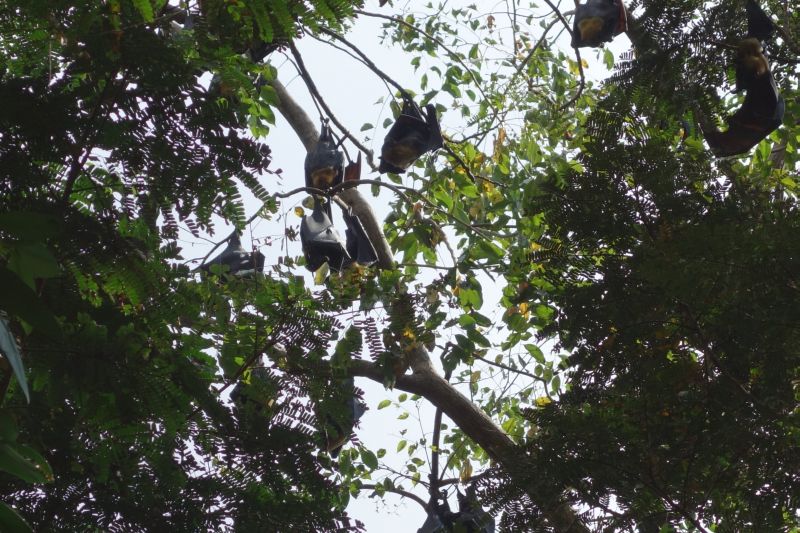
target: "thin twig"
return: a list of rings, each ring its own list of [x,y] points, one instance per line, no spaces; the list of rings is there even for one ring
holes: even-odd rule
[[[581,95],[585,87],[585,75],[582,64],[582,60],[579,48],[574,48],[580,76],[580,84],[578,89],[576,92],[560,109],[565,109],[571,106]],[[568,33],[572,36],[572,31],[568,22],[558,8],[553,4],[551,0],[544,0],[555,13],[561,21]]]
[[[382,490],[386,492],[394,493],[410,499],[414,501],[420,505],[426,510],[428,510],[428,505],[423,499],[416,495],[412,493],[402,489],[392,487],[378,486],[374,484],[362,484],[360,488],[368,490]]]
[[[322,97],[309,73],[299,52],[293,42],[289,41],[288,45],[297,64],[300,74],[309,90],[314,98],[325,111],[328,116],[331,120],[348,139],[360,150],[366,155],[367,162],[372,169],[376,171],[377,167],[374,161],[374,152],[365,146],[338,120]]]

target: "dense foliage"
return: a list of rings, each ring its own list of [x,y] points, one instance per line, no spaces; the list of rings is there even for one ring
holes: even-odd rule
[[[611,52],[568,54],[556,45],[564,22],[546,4],[486,14],[485,7],[437,8],[395,16],[360,11],[349,2],[204,1],[187,7],[156,0],[73,1],[13,0],[0,7],[0,330],[0,529],[25,531],[20,515],[36,530],[329,531],[360,528],[344,511],[352,494],[374,490],[387,498],[412,490],[451,491],[458,479],[440,480],[440,470],[471,484],[504,531],[797,531],[800,526],[800,374],[798,284],[797,111],[800,16],[776,1],[761,2],[781,29],[767,51],[787,106],[785,125],[745,156],[718,161],[711,156],[696,125],[699,113],[723,120],[742,100],[731,93],[734,53],[725,48],[744,34],[743,2],[724,1],[710,7],[698,0],[635,1],[630,3],[633,49],[602,85],[585,80],[589,62],[615,64]],[[405,178],[382,178],[396,196],[383,229],[397,261],[395,269],[352,269],[311,290],[303,279],[300,254],[265,248],[270,274],[244,279],[193,273],[177,243],[178,233],[213,235],[215,219],[245,227],[244,195],[254,196],[265,219],[279,209],[277,174],[270,167],[269,137],[276,110],[286,110],[274,88],[270,58],[307,33],[353,50],[344,33],[359,17],[385,18],[384,39],[403,48],[419,74],[420,98],[461,114],[462,126],[443,120],[447,148],[419,162]],[[352,375],[386,383],[430,401],[457,423],[397,445],[403,472],[382,471],[380,461],[388,452],[353,443],[334,460],[320,450],[333,421],[341,421]],[[432,377],[428,350],[486,416],[466,411],[456,388]]]

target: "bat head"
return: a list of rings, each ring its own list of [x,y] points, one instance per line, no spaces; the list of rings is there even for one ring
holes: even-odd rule
[[[627,30],[627,20],[625,8],[621,0],[587,0],[586,4],[580,4],[576,7],[573,26],[572,46],[576,48],[585,47],[599,47],[605,42],[610,42],[615,35]]]

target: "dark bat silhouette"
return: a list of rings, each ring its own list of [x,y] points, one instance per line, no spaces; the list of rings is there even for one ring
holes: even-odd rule
[[[581,4],[576,7],[574,19],[571,45],[575,48],[586,47],[600,47],[603,43],[612,41],[614,36],[627,31],[627,16],[622,0],[588,0],[585,4]]]
[[[344,169],[344,154],[338,150],[331,131],[327,124],[323,124],[318,142],[314,149],[308,152],[305,159],[305,186],[325,190],[341,183],[343,179]]]
[[[763,50],[763,41],[770,39],[776,30],[775,24],[757,3],[753,0],[748,0],[746,6],[748,25],[747,37],[741,41],[737,48],[736,77],[736,92],[746,91],[755,80],[770,73],[769,64]]]
[[[325,441],[325,449],[333,458],[337,457],[343,446],[349,439],[354,427],[366,411],[367,407],[365,403],[359,399],[353,378],[341,379],[339,394],[331,394],[321,402],[322,406],[317,413],[324,413],[322,430]],[[342,405],[341,401],[342,397],[346,397]]]
[[[437,150],[443,146],[443,139],[435,108],[432,104],[428,104],[425,109],[425,117],[415,102],[406,97],[401,113],[386,135],[381,151],[379,173],[393,172],[398,174],[405,172],[420,156],[429,151]]]
[[[373,244],[369,238],[359,218],[350,211],[342,215],[347,226],[346,235],[346,250],[352,261],[365,266],[369,266],[373,264],[378,260],[377,253]]]
[[[327,262],[331,270],[340,271],[350,258],[345,245],[341,237],[334,227],[328,210],[323,207],[321,199],[315,199],[312,213],[303,217],[301,222],[300,233],[302,247],[306,261],[306,268],[312,272],[316,272],[323,264]]]
[[[785,112],[785,101],[779,93],[763,50],[762,39],[767,39],[772,36],[776,26],[754,0],[748,0],[746,5],[748,25],[747,37],[740,42],[737,51],[736,74],[736,91],[746,91],[743,104],[728,120],[728,129],[724,132],[719,132],[715,128],[703,125],[704,134],[713,153],[719,157],[731,156],[747,152],[781,125]]]
[[[238,233],[233,235],[229,238],[227,247],[217,256],[196,269],[206,272],[211,272],[214,265],[218,265],[224,273],[238,277],[242,277],[252,275],[263,271],[265,256],[259,251],[249,252],[242,248]]]

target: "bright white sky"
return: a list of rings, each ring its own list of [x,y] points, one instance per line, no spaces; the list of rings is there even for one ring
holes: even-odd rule
[[[324,98],[339,119],[373,151],[378,154],[385,131],[380,129],[375,138],[364,141],[364,133],[358,133],[363,123],[381,125],[385,118],[391,116],[387,103],[390,96],[382,82],[365,67],[341,52],[308,37],[298,41],[297,45],[309,70]],[[387,391],[381,385],[362,378],[355,383],[366,392],[365,398],[370,408],[362,419],[356,435],[370,449],[386,448],[387,453],[382,462],[402,472],[406,451],[395,453],[397,442],[403,437],[412,442],[424,433],[431,435],[434,410],[426,401],[415,404],[407,400],[401,407],[410,411],[407,420],[396,419],[403,411],[394,407],[377,411],[378,402],[387,398],[396,400],[400,391]],[[369,497],[366,490],[358,499],[352,500],[348,510],[352,517],[363,522],[368,532],[393,533],[415,533],[425,520],[425,513],[418,504],[394,494],[387,494],[383,500]],[[412,57],[396,47],[389,47],[378,42],[382,21],[361,16],[347,37],[395,80],[415,91],[419,91],[418,78],[423,72],[415,73],[410,63]],[[288,124],[278,115],[276,125],[266,141],[273,153],[272,169],[283,168],[283,181],[267,175],[262,183],[268,191],[284,192],[303,185],[304,148]],[[257,238],[266,257],[267,270],[279,256],[286,253],[282,238],[285,225],[299,226],[300,220],[292,211],[305,198],[302,194],[285,200],[280,207],[280,216],[272,221],[257,221],[244,233],[243,246],[249,250],[248,238]],[[269,60],[279,68],[280,78],[312,118],[316,119],[317,113],[303,82],[296,74],[292,65],[276,52]],[[502,288],[485,281],[484,287],[485,315],[492,317]],[[440,118],[444,132],[459,131],[463,123],[459,112],[446,112]],[[585,50],[582,56],[590,62],[589,79],[597,79],[605,74],[593,51]],[[372,199],[380,220],[388,213],[387,203],[391,198],[387,189],[381,189],[380,197]],[[195,242],[184,244],[184,257],[202,257],[209,244]],[[370,0],[364,9],[390,15],[398,14],[401,9],[388,6],[379,9],[377,0]],[[302,255],[299,242],[289,243],[289,254],[296,256]],[[612,49],[617,53],[628,46],[627,39],[619,38]],[[486,11],[505,12],[506,4],[502,1],[493,8],[487,2]],[[427,501],[426,488],[419,486],[413,492]],[[246,205],[248,215],[259,207],[255,200]],[[273,252],[263,241],[270,237],[275,238]],[[460,0],[447,2],[448,8],[469,3]],[[230,231],[218,226],[216,234],[219,239]],[[375,178],[364,165],[363,178]],[[309,286],[314,285],[311,276],[303,269]],[[339,215],[334,214],[337,227],[342,225]],[[362,194],[371,198],[370,191],[364,187]],[[418,0],[412,0],[409,5],[424,5]],[[562,34],[562,40],[568,47],[568,37]],[[450,259],[442,255],[444,264],[450,264]],[[535,37],[539,34],[538,27],[533,30]],[[383,97],[384,103],[375,103]],[[356,150],[349,148],[352,156]]]

